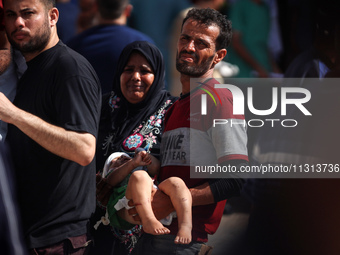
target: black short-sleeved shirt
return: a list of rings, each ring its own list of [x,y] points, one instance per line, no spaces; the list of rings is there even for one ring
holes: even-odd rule
[[[19,204],[23,221],[24,233],[29,249],[53,244],[69,237],[81,235],[87,232],[86,225],[95,208],[95,161],[84,167],[78,164],[55,155],[46,150],[14,126],[10,125],[8,135],[8,141],[10,145],[14,162],[18,191]],[[83,57],[66,46],[60,41],[56,46],[40,54],[28,63],[28,68],[19,82],[17,93],[14,104],[18,107],[39,117],[49,123],[69,130],[89,133],[97,137],[101,100],[101,94],[99,81],[92,67]]]

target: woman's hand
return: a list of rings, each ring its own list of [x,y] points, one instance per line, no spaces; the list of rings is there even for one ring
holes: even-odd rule
[[[107,182],[107,179],[102,177],[100,173],[99,173],[97,174],[96,175],[96,197],[98,201],[99,201],[101,205],[106,206],[109,200],[110,196],[112,192],[113,187]]]

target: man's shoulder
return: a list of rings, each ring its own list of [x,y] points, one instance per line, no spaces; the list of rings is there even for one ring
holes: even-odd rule
[[[75,66],[79,65],[83,65],[83,64],[87,65],[90,63],[86,60],[87,59],[71,48],[61,42],[59,42],[55,50],[55,63],[60,65],[64,65],[66,64],[71,65],[75,65]]]
[[[89,44],[93,47],[98,43],[95,42],[103,42],[103,40],[114,44],[121,42],[146,41],[154,43],[150,37],[143,33],[139,31],[125,25],[99,25],[94,27],[93,27],[84,31],[78,35],[69,40],[67,43],[68,46],[74,49],[78,49],[79,48],[84,47]],[[111,37],[115,41],[109,42]]]
[[[53,50],[52,54],[46,56],[52,63],[50,67],[51,71],[60,75],[60,78],[65,78],[73,76],[93,77],[97,80],[95,72],[93,68],[87,59],[80,54],[75,51],[61,42],[59,42]]]
[[[151,43],[154,43],[154,41],[147,35],[135,29],[128,26],[116,26],[116,33],[118,34],[125,35],[125,40],[128,39],[135,41],[147,41]],[[123,39],[124,39],[124,38],[120,38]]]
[[[100,29],[100,26],[96,26],[89,28],[83,31],[69,39],[69,40],[65,42],[68,46],[72,48],[77,45],[82,43],[86,38],[90,38],[94,35],[98,34]]]
[[[299,54],[292,62],[288,67],[284,75],[286,79],[287,78],[294,78],[309,77],[314,78],[312,77],[317,77],[319,76],[316,63],[318,59],[317,55],[314,49],[310,48]]]
[[[214,79],[211,79],[206,82],[202,83],[201,83],[193,90],[191,91],[190,98],[191,101],[196,100],[202,101],[202,95],[207,95],[207,100],[208,104],[210,102],[215,104],[216,106],[216,103],[220,102],[221,104],[226,101],[232,102],[233,95],[232,94],[230,90],[224,87],[223,86],[218,80]]]

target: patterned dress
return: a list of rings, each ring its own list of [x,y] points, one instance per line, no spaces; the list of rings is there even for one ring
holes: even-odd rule
[[[144,120],[137,126],[133,130],[129,136],[125,138],[118,150],[126,153],[133,157],[135,149],[140,148],[144,148],[149,153],[150,153],[158,158],[160,147],[161,137],[163,129],[163,122],[165,114],[176,98],[170,96],[156,112]],[[105,225],[111,229],[112,233],[125,247],[130,254],[142,233],[140,224],[129,230],[120,230],[109,225],[105,217],[101,217],[100,221]],[[104,159],[117,150],[114,145],[113,141],[116,139],[114,130],[107,130],[104,136],[99,135],[99,144],[98,148],[100,151],[96,153],[103,155]],[[111,112],[112,113],[119,108],[120,98],[112,92],[107,104]],[[105,207],[99,205],[104,212]],[[103,166],[103,162],[102,161],[98,167]],[[110,124],[105,126],[110,127]],[[99,171],[102,168],[98,168]]]

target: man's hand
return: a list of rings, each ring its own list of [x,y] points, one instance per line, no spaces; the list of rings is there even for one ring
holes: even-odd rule
[[[0,93],[0,119],[5,122],[10,123],[11,123],[11,119],[14,118],[16,110],[20,110],[15,106],[14,106],[10,100],[1,92]]]
[[[101,174],[97,173],[99,174],[96,174],[96,196],[101,205],[106,206],[108,203],[110,196],[112,193],[112,191],[113,187],[108,183],[106,178],[102,178]]]
[[[151,196],[152,209],[157,219],[160,220],[164,218],[170,214],[171,212],[175,211],[175,210],[172,204],[170,197],[164,193],[160,190],[153,188]],[[141,221],[141,220],[139,216],[135,207],[129,210],[128,211],[129,215],[136,215],[132,217],[137,221]],[[132,200],[130,200],[128,204],[130,206],[134,206],[134,204]]]

